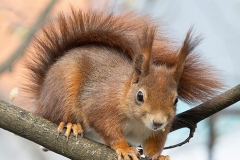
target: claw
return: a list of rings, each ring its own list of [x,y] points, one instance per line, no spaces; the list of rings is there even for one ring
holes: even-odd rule
[[[78,129],[78,133],[82,138],[83,136],[83,129],[81,124],[79,123],[77,123]]]
[[[166,156],[161,155],[159,159],[160,160],[170,160],[170,157],[168,155]]]
[[[166,156],[161,155],[158,153],[152,156],[146,155],[145,158],[149,160],[170,160],[170,157],[168,155]]]
[[[73,132],[73,134],[76,138],[77,141],[78,132],[78,128],[77,124],[73,124],[72,128]]]
[[[69,137],[71,133],[71,130],[73,130],[73,134],[76,138],[77,141],[78,134],[83,137],[83,129],[80,123],[75,124],[69,123],[68,122],[66,126],[65,123],[66,122],[61,122],[58,127],[58,135],[57,137],[59,137],[59,135],[63,132],[63,128],[65,127],[67,128],[65,134],[64,134],[66,137],[68,142]]]
[[[118,156],[118,160],[123,160],[121,159],[126,160],[130,160],[130,156],[132,160],[139,160],[139,158],[138,158],[140,155],[137,150],[137,149],[133,147],[129,147],[127,148],[121,148],[116,150]]]
[[[60,123],[57,130],[58,132],[58,138],[59,136],[62,132],[64,127],[65,127],[65,122],[60,122]]]
[[[73,129],[73,133],[76,138],[77,141],[77,138],[78,134],[82,136],[83,136],[83,131],[82,127],[80,123],[76,124],[73,124],[72,131]]]
[[[65,133],[66,138],[67,136],[67,141],[68,141],[70,133],[71,133],[72,125],[72,123],[67,123],[67,129]]]

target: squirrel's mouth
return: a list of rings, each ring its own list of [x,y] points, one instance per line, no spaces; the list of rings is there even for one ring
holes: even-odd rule
[[[152,130],[157,131],[161,130],[163,133],[165,130],[165,128],[160,128],[162,129],[156,128],[155,128]]]
[[[155,123],[151,122],[153,123],[147,123],[146,126],[150,129],[154,131],[157,131],[162,130],[164,132],[165,131],[165,127],[167,124],[167,122],[161,123]]]
[[[160,127],[153,127],[153,129],[151,130],[158,131],[160,130],[165,131],[165,126],[167,125],[164,125]]]

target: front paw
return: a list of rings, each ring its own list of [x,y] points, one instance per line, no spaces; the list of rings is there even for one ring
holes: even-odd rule
[[[58,134],[60,135],[62,132],[64,127],[68,128],[67,129],[64,135],[67,137],[67,141],[70,135],[71,131],[73,131],[73,134],[76,138],[77,141],[77,136],[79,135],[83,136],[83,129],[80,123],[75,124],[69,123],[68,122],[66,126],[65,123],[66,122],[61,122],[58,127]]]
[[[151,157],[147,155],[146,156],[147,159],[150,160],[170,160],[170,157],[168,155],[164,156],[159,154],[158,152],[157,154],[156,154]]]
[[[132,147],[127,147],[129,148],[120,148],[116,149],[116,152],[118,156],[118,160],[130,160],[130,156],[132,160],[139,160],[140,156],[140,154],[138,152],[136,148]]]

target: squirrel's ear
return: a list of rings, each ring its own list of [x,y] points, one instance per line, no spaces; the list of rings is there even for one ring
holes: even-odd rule
[[[193,39],[193,35],[192,32],[193,28],[191,27],[188,32],[185,39],[180,51],[178,55],[178,57],[175,65],[173,69],[174,73],[174,80],[175,78],[176,82],[179,82],[180,79],[184,68],[186,58],[194,49],[197,45],[201,42],[202,38],[203,37],[199,36]]]
[[[150,61],[152,49],[153,42],[155,34],[155,28],[150,28],[152,29],[146,28],[143,33],[143,35],[141,39],[140,40],[140,51],[141,53],[137,55],[134,61],[134,67],[133,82],[136,83],[142,78],[146,77],[149,73],[151,68],[150,65]]]

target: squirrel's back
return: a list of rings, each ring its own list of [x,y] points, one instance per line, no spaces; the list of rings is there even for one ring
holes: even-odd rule
[[[126,81],[130,80],[133,68],[131,66],[131,60],[124,54],[116,50],[102,46],[83,46],[83,47],[70,50],[56,62],[51,67],[48,71],[45,79],[44,84],[41,88],[41,93],[35,104],[37,106],[36,113],[53,122],[58,123],[62,121],[76,123],[80,123],[82,120],[82,107],[87,107],[93,105],[93,99],[96,99],[100,106],[104,103],[113,105],[113,97],[115,102],[123,101],[124,94],[120,92],[125,88]]]

